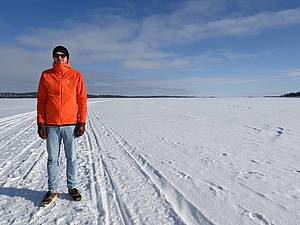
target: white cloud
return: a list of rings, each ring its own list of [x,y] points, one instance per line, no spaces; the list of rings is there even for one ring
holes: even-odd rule
[[[261,32],[265,29],[276,28],[300,23],[300,8],[279,11],[277,12],[265,12],[250,16],[230,17],[230,15],[226,17],[221,13],[222,19],[216,19],[216,15],[224,10],[224,1],[188,1],[181,7],[169,14],[157,15],[153,15],[145,18],[141,21],[137,21],[123,17],[114,15],[91,15],[92,19],[92,23],[86,23],[67,21],[67,25],[61,27],[37,29],[31,30],[30,34],[17,36],[17,40],[20,44],[38,48],[50,49],[55,45],[59,43],[67,45],[72,51],[72,58],[83,63],[94,63],[114,61],[126,67],[134,69],[159,69],[165,67],[173,67],[175,68],[188,65],[190,61],[177,53],[164,50],[167,47],[200,41],[206,38],[225,36],[239,36]],[[246,59],[253,56],[237,53],[227,52],[224,50],[222,58],[233,58],[241,60]]]
[[[176,44],[192,42],[213,37],[228,36],[239,36],[258,33],[266,29],[277,28],[290,25],[300,24],[300,8],[296,8],[294,9],[284,10],[276,12],[266,12],[260,13],[250,16],[230,17],[204,21],[203,20],[186,22],[184,19],[180,19],[176,17],[166,15],[160,16],[153,16],[146,18],[143,22],[142,34],[140,38],[154,47]],[[186,12],[185,18],[194,17]]]
[[[31,91],[36,89],[39,77],[41,72],[41,68],[45,68],[50,66],[52,61],[47,58],[47,53],[43,51],[37,52],[20,48],[7,44],[0,44],[0,51],[2,56],[0,58],[0,66],[1,70],[0,77],[1,82],[0,85],[0,91]]]
[[[161,85],[167,87],[178,88],[182,88],[189,89],[189,87],[201,87],[214,85],[216,86],[221,85],[238,84],[255,83],[259,81],[260,80],[252,79],[248,79],[236,78],[224,75],[219,75],[221,76],[207,77],[209,76],[193,77],[185,77],[178,79],[176,79],[153,81],[158,83],[157,84],[157,85]],[[150,81],[146,81],[150,83],[152,82]]]
[[[282,72],[282,75],[278,77],[283,78],[288,78],[294,80],[300,80],[300,68],[294,68],[296,69],[292,69],[287,71]]]
[[[221,74],[218,76],[211,77],[209,76],[195,77],[189,76],[184,76],[180,78],[173,78],[165,79],[161,78],[153,79],[146,78],[138,79],[140,78],[126,79],[116,79],[99,81],[94,84],[97,88],[101,89],[101,92],[107,94],[111,93],[112,87],[118,94],[137,95],[152,94],[163,95],[208,95],[204,90],[213,89],[221,89],[220,87],[239,87],[244,84],[254,84],[261,81],[255,79],[241,78],[233,77],[225,74]]]
[[[245,53],[235,52],[224,49],[214,49],[187,56],[183,53],[176,52],[172,47],[188,43],[200,42],[204,39],[227,36],[239,36],[259,33],[267,29],[271,29],[298,24],[300,23],[300,8],[291,9],[274,12],[264,12],[253,15],[230,14],[226,13],[225,1],[215,0],[211,1],[187,1],[168,14],[153,15],[143,18],[139,21],[120,16],[106,14],[104,15],[96,11],[90,17],[90,22],[81,22],[68,20],[54,28],[37,28],[29,30],[29,33],[16,37],[17,45],[0,45],[1,53],[8,56],[0,58],[0,65],[2,72],[1,76],[8,75],[15,80],[23,76],[32,76],[40,73],[40,69],[51,64],[51,49],[58,44],[66,45],[70,49],[72,61],[76,64],[85,65],[110,62],[123,66],[125,70],[143,70],[178,69],[201,70],[211,64],[228,60],[249,60],[257,57],[264,53]],[[152,86],[158,85],[161,89],[165,86],[173,90],[177,90],[184,86],[183,90],[188,89],[190,85],[203,84],[214,84],[255,82],[251,80],[220,78],[186,78],[174,81],[153,81]],[[298,73],[293,71],[289,74],[299,78]],[[27,49],[39,49],[38,53]],[[136,81],[136,84],[142,85],[143,81]],[[104,85],[99,81],[98,86]],[[152,82],[148,80],[144,82]]]
[[[3,73],[5,71],[6,74],[11,74],[18,75],[21,77],[23,76],[32,74],[37,72],[41,66],[45,65],[46,56],[45,52],[36,52],[16,47],[9,45],[2,45],[4,44],[0,45],[0,51],[2,55],[0,58],[1,77],[2,76],[6,75]]]

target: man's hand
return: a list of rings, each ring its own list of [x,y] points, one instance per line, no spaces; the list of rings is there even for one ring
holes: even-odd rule
[[[47,138],[47,132],[45,127],[44,124],[40,123],[38,125],[38,136],[39,134],[40,138],[45,139]]]
[[[75,137],[77,138],[83,135],[85,131],[85,124],[83,123],[78,123],[80,124],[76,124],[75,131]]]

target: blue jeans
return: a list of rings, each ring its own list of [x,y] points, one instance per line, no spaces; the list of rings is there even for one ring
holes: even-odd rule
[[[67,179],[67,184],[68,188],[76,187],[77,181],[77,163],[76,148],[75,129],[75,125],[60,126],[46,125],[47,135],[48,135],[46,140],[47,146],[48,159],[47,163],[48,179],[48,186],[49,190],[57,191],[58,187],[59,167],[59,161],[61,140],[63,139],[65,155],[67,160],[67,167],[66,171]]]

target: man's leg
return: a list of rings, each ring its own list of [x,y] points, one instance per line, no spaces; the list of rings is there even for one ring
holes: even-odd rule
[[[63,126],[62,129],[62,134],[64,145],[65,154],[67,161],[67,168],[66,172],[67,178],[67,183],[68,189],[75,188],[77,184],[77,159],[76,142],[74,130],[75,130],[75,125],[69,125],[67,126]]]
[[[46,141],[47,145],[48,161],[47,161],[48,181],[48,186],[49,190],[57,191],[58,187],[59,168],[59,164],[60,146],[61,140],[60,127],[56,126],[51,126],[47,125],[46,127],[47,131],[47,137]]]

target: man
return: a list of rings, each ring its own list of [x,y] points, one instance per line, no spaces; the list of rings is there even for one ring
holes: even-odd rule
[[[73,69],[69,63],[69,51],[63,46],[56,46],[53,50],[52,56],[54,61],[53,68],[46,70],[42,73],[40,78],[37,96],[37,114],[38,134],[42,139],[46,139],[48,158],[47,164],[48,180],[48,191],[41,205],[48,205],[54,198],[58,196],[58,189],[59,160],[61,140],[63,140],[65,154],[67,161],[67,180],[68,192],[74,201],[80,201],[82,197],[80,193],[76,188],[77,184],[76,146],[76,139],[84,134],[85,129],[87,105],[87,99],[86,90],[83,77],[80,72]]]

